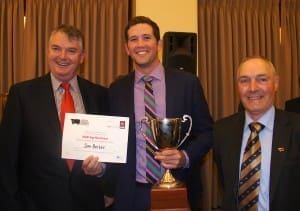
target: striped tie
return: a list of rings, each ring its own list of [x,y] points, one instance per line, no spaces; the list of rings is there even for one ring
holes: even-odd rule
[[[146,161],[146,178],[149,183],[154,184],[160,179],[162,175],[160,169],[160,165],[158,161],[154,159],[154,155],[155,149],[150,143],[154,144],[154,139],[150,129],[150,125],[146,124],[145,132],[146,140]],[[155,109],[155,103],[152,85],[151,81],[153,80],[152,76],[147,76],[147,75],[143,77],[144,83],[145,81],[144,97],[145,111],[145,115],[148,119],[149,120],[154,119],[156,118]]]
[[[239,187],[239,210],[246,210],[257,211],[258,209],[259,188],[260,182],[261,157],[261,148],[258,134],[264,127],[264,125],[257,123],[251,123],[249,126],[251,133],[249,138],[244,152],[243,159],[240,176]]]

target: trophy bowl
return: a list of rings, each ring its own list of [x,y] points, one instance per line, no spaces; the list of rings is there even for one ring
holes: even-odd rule
[[[150,125],[150,129],[154,139],[154,144],[151,145],[158,150],[162,150],[170,148],[177,148],[181,146],[189,135],[192,127],[192,118],[188,115],[183,115],[183,118],[173,118],[149,119],[145,116],[142,120],[142,124],[144,122]],[[169,169],[166,170],[158,185],[157,186],[161,188],[171,188],[178,187],[182,186],[182,183],[174,178]],[[186,122],[188,119],[190,122],[189,128],[183,139],[181,139],[181,129],[182,123]]]

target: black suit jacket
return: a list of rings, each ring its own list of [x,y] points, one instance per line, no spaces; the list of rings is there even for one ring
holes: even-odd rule
[[[300,210],[299,195],[300,197],[300,133],[300,115],[282,111],[283,110],[276,110],[275,115],[275,119],[273,133],[272,152],[270,172],[270,188],[269,193],[270,199],[269,203],[270,207],[270,211],[282,211],[280,210],[293,211]],[[240,154],[243,131],[245,116],[244,111],[217,122],[214,127],[214,143],[213,147],[214,151],[214,155],[219,171],[224,188],[224,194],[222,210],[229,211],[233,211],[237,210],[237,199],[239,176],[239,168]]]
[[[69,173],[66,163],[61,157],[61,148],[62,134],[49,73],[46,76],[17,84],[11,87],[8,98],[1,125],[0,158],[0,199],[1,201],[0,206],[2,211],[26,210],[31,211],[98,211],[103,210],[103,198],[102,179],[94,176],[86,176],[81,168],[82,161],[76,161],[74,165],[73,171]],[[78,82],[86,112],[94,114],[107,114],[108,109],[107,98],[107,90],[100,86],[78,77]]]
[[[211,143],[212,120],[209,113],[207,104],[198,78],[186,72],[169,69],[165,71],[166,95],[166,117],[172,118],[173,117],[181,118],[185,113],[191,116],[193,120],[192,130],[191,134],[185,143],[180,147],[186,151],[190,159],[191,166],[196,165],[199,160],[207,153],[211,146],[212,142]],[[129,116],[130,118],[129,136],[127,156],[127,163],[120,168],[118,184],[115,195],[115,210],[126,211],[132,210],[131,206],[134,199],[134,194],[136,171],[136,141],[134,107],[134,72],[131,72],[129,75],[118,80],[110,86],[109,95],[111,114],[121,116]],[[200,185],[191,182],[190,171],[181,169],[173,171],[174,175],[181,180],[186,181],[189,190],[190,190]],[[183,127],[182,134],[187,133],[187,128]]]
[[[300,97],[299,97],[297,98],[296,98],[289,100],[285,102],[285,110],[291,112],[295,112],[300,113]]]

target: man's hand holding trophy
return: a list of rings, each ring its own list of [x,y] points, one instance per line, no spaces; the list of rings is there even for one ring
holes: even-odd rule
[[[183,118],[163,118],[151,119],[144,117],[141,121],[141,132],[145,137],[145,133],[142,129],[142,125],[146,124],[150,125],[150,129],[154,139],[153,143],[150,144],[159,151],[156,154],[155,158],[161,161],[161,165],[167,169],[160,181],[157,187],[162,188],[172,188],[181,187],[182,183],[174,178],[171,173],[169,169],[175,168],[179,168],[185,165],[186,160],[184,155],[182,151],[177,150],[184,142],[189,135],[192,127],[192,118],[188,115],[183,115]],[[182,123],[184,123],[189,119],[189,127],[183,139],[181,139],[181,131]]]

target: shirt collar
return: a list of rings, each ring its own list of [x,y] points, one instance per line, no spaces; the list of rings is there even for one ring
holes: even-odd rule
[[[61,81],[54,77],[55,76],[51,73],[50,72],[52,86],[54,91],[58,90],[59,89],[62,82],[63,81]],[[77,75],[75,75],[69,82],[71,86],[71,89],[75,91],[76,93],[79,89],[77,78]]]
[[[154,77],[153,78],[153,79],[161,81],[163,79],[164,69],[163,65],[161,63],[150,73],[150,76]],[[135,80],[137,83],[141,83],[139,82],[143,81],[143,77],[146,75],[138,71],[135,71]]]
[[[256,121],[258,122],[262,124],[267,128],[271,130],[273,130],[275,115],[275,108],[273,105],[267,112]],[[250,123],[255,122],[254,120],[252,120],[250,116],[245,111],[245,123],[244,128],[247,128]]]

